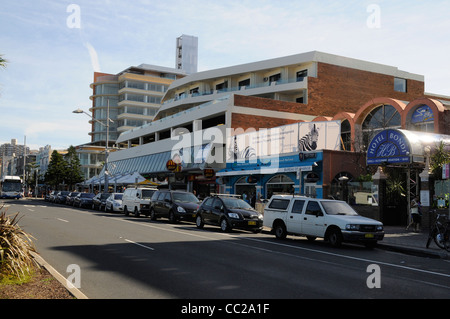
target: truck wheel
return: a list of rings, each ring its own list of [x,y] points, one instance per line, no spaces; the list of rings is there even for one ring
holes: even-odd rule
[[[285,239],[287,235],[286,227],[285,227],[284,223],[280,222],[279,222],[274,225],[274,232],[277,239]]]
[[[135,207],[134,211],[134,215],[135,217],[139,217],[140,215],[140,213],[137,207]]]
[[[343,240],[342,235],[339,229],[334,228],[329,231],[328,236],[327,235],[328,240],[333,247],[340,247],[341,245]]]
[[[127,208],[127,206],[125,206],[124,209],[124,214],[125,216],[129,216],[129,212]]]

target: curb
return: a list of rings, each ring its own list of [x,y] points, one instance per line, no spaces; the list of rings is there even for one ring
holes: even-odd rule
[[[425,249],[395,245],[383,243],[378,242],[376,247],[382,249],[390,251],[402,253],[421,257],[427,257],[431,258],[440,259],[450,260],[450,257],[448,253],[444,251],[440,252],[441,251],[432,251]]]
[[[43,267],[57,280],[77,299],[87,299],[89,298],[85,295],[78,289],[68,282],[64,276],[63,276],[55,269],[42,258],[39,254],[32,252],[31,253],[31,254],[36,261]]]

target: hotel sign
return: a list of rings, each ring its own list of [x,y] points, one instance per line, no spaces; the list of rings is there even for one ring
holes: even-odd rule
[[[408,140],[403,133],[397,130],[387,129],[377,134],[371,141],[368,147],[367,156],[367,165],[378,165],[384,163],[393,163],[397,164],[402,163],[410,163],[411,159],[411,147]]]

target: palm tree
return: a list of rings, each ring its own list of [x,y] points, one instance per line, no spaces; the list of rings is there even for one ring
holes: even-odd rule
[[[7,60],[2,57],[4,56],[0,54],[0,67],[2,68],[6,68],[6,64],[9,62]]]

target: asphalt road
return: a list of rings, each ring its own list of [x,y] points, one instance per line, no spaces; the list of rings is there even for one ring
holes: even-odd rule
[[[154,222],[145,217],[137,218],[47,203],[40,200],[22,200],[18,201],[4,201],[9,214],[20,212],[20,226],[35,237],[35,244],[40,255],[64,276],[80,286],[80,290],[89,298],[123,298],[140,299],[144,298],[195,299],[291,299],[314,298],[448,298],[450,294],[450,263],[446,260],[410,256],[378,249],[369,250],[362,246],[346,245],[340,248],[333,248],[321,240],[310,242],[300,237],[291,237],[284,241],[276,240],[273,235],[236,231],[222,234],[217,227],[208,226],[201,231],[192,223],[171,224],[163,219]]]

